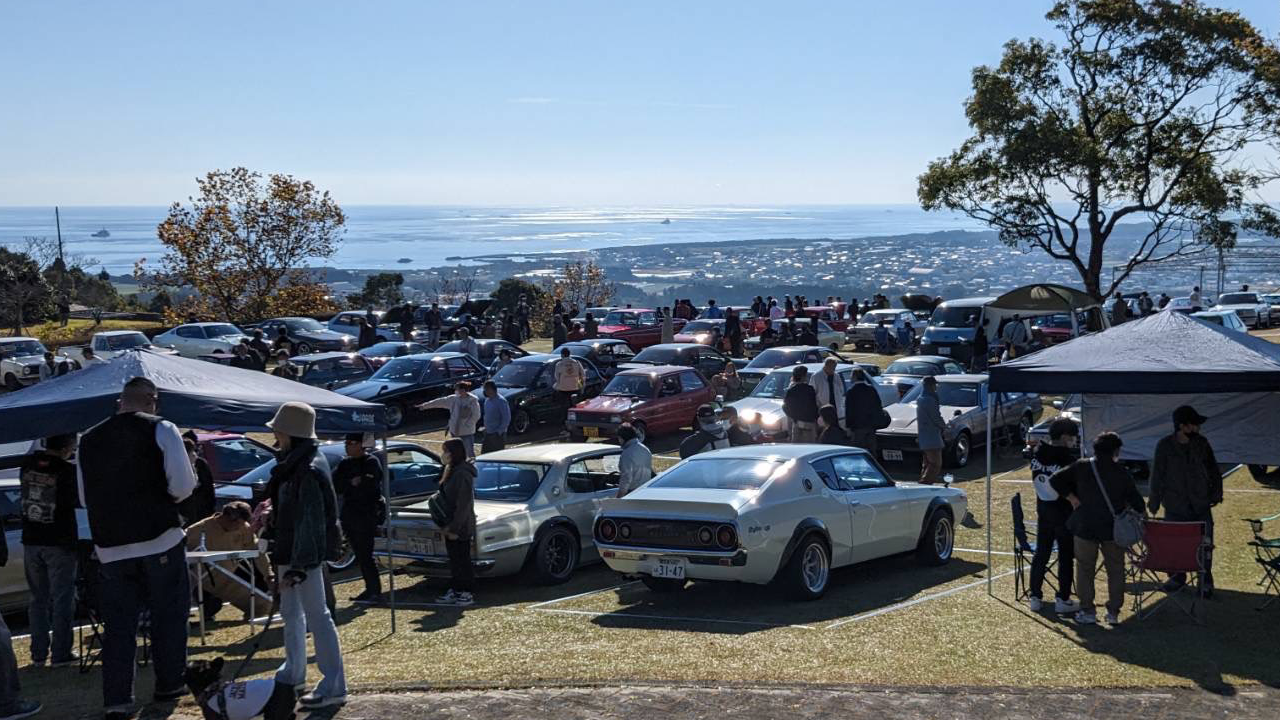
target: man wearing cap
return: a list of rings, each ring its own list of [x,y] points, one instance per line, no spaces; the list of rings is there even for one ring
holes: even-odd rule
[[[353,599],[358,602],[376,602],[381,596],[380,576],[374,558],[374,546],[377,527],[385,520],[386,506],[382,492],[383,484],[383,470],[378,458],[366,452],[366,436],[362,433],[350,433],[345,438],[346,457],[339,463],[333,473],[333,483],[336,494],[342,498],[340,517],[341,526],[350,544],[366,588]]]
[[[712,404],[703,404],[697,409],[695,417],[695,432],[684,439],[679,445],[679,455],[683,459],[705,451],[730,447],[725,425],[721,422],[720,415]]]
[[[173,424],[156,416],[159,401],[156,386],[147,378],[135,377],[126,383],[119,398],[117,414],[83,434],[78,445],[78,482],[81,503],[87,510],[91,532],[101,567],[101,613],[105,628],[103,639],[103,693],[107,720],[124,720],[133,709],[138,619],[143,608],[149,611],[155,684],[154,699],[169,702],[186,694],[183,676],[186,661],[187,621],[190,593],[179,504],[197,486],[194,471],[178,429]]]
[[[1155,451],[1150,485],[1149,508],[1154,516],[1163,505],[1165,511],[1164,519],[1174,521],[1204,522],[1207,539],[1212,542],[1214,525],[1210,507],[1220,504],[1223,499],[1223,479],[1210,443],[1200,432],[1201,426],[1207,419],[1190,406],[1180,406],[1173,413],[1174,432],[1158,441]],[[1213,593],[1212,554],[1208,553],[1205,558],[1204,594],[1208,598]],[[1185,573],[1171,575],[1170,584],[1174,589],[1186,583]]]

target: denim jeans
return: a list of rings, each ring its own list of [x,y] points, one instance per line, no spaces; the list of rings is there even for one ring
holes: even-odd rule
[[[290,568],[283,564],[278,570],[280,581],[280,611],[284,624],[283,630],[286,659],[277,671],[276,681],[294,687],[306,684],[308,658],[306,636],[309,629],[314,640],[316,661],[323,678],[314,690],[318,694],[325,697],[345,696],[347,691],[343,661],[336,629],[325,598],[325,584],[321,568],[317,567],[307,571],[305,581],[290,587],[284,579]]]
[[[440,340],[441,330],[438,328],[429,328],[427,331],[428,338],[427,339],[427,347],[431,350],[435,350],[440,344]]]
[[[475,451],[474,444],[476,435],[472,434],[468,435],[455,436],[463,443],[467,458],[472,461],[475,457]]]
[[[52,661],[57,662],[69,660],[72,654],[72,628],[75,605],[75,580],[77,560],[74,550],[56,546],[28,546],[24,547],[24,569],[30,591],[29,618],[31,634],[31,656],[33,661],[42,662],[48,657],[50,649],[50,632],[52,631]]]
[[[11,631],[0,614],[0,711],[9,709],[19,698],[20,689],[16,656],[13,648]]]
[[[186,660],[189,612],[191,604],[190,582],[185,557],[185,542],[179,542],[170,550],[152,555],[106,563],[101,566],[102,592],[100,614],[105,627],[103,638],[103,692],[106,711],[130,710],[134,700],[134,682],[136,662],[136,647],[140,610],[149,609],[151,642],[156,692],[163,693],[182,689]]]

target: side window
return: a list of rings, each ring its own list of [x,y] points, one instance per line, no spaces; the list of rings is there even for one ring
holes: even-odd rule
[[[241,474],[252,470],[274,458],[273,454],[265,448],[243,439],[230,439],[216,442],[212,444],[213,464],[220,473]]]
[[[566,478],[569,491],[573,493],[594,493],[617,488],[620,474],[619,467],[620,454],[612,454],[600,457],[588,458],[572,464],[568,469]]]
[[[656,317],[655,313],[649,312],[639,314],[639,322],[643,325],[650,325],[656,323]]]
[[[684,372],[680,374],[681,384],[686,391],[698,390],[703,388],[707,385],[698,374],[694,372]]]
[[[448,379],[448,371],[443,360],[436,360],[431,362],[428,370],[423,379],[425,381],[442,381]]]
[[[949,362],[944,364],[944,374],[962,374],[966,371],[956,363]]]
[[[660,388],[659,397],[675,396],[680,394],[681,390],[679,381],[677,375],[667,375],[662,378]]]
[[[458,357],[448,358],[445,362],[448,374],[450,378],[459,378],[469,376],[477,371],[466,358]]]
[[[95,337],[93,340],[92,346],[95,351],[102,351],[107,350],[107,342],[106,338],[100,337]]]
[[[849,368],[840,371],[838,374],[841,380],[841,382],[844,388],[850,387],[853,381],[852,380],[853,368]]]
[[[200,328],[196,327],[180,327],[176,329],[176,333],[179,337],[188,338],[203,339],[204,335]]]
[[[366,374],[368,370],[367,360],[360,356],[356,355],[351,357],[341,359],[338,364],[337,376],[341,377],[352,377]]]
[[[589,384],[600,381],[601,378],[594,364],[589,362],[582,362],[585,376],[585,382]]]
[[[829,459],[822,459],[811,464],[817,473],[820,480],[829,488],[833,490],[841,490],[839,482]]]
[[[851,490],[884,487],[889,484],[887,479],[872,463],[866,455],[856,454],[840,455],[830,459],[836,476],[843,489]]]
[[[429,493],[437,490],[439,480],[442,474],[442,467],[435,459],[423,452],[407,449],[389,450],[387,466],[390,478],[390,492],[392,498]]]

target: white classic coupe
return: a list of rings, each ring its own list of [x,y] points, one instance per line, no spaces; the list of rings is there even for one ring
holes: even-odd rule
[[[604,500],[593,527],[597,550],[610,569],[637,576],[654,592],[682,590],[688,580],[737,581],[758,584],[777,583],[798,599],[817,599],[826,591],[832,568],[911,551],[925,564],[940,565],[951,560],[955,522],[967,513],[967,496],[960,489],[891,480],[866,451],[838,446],[781,444],[744,446],[703,453],[682,461],[623,498]]]

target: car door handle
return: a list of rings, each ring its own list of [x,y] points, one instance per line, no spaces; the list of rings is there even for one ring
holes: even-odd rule
[[[860,506],[861,502],[857,500],[850,499],[848,502],[849,506],[852,507]]]

